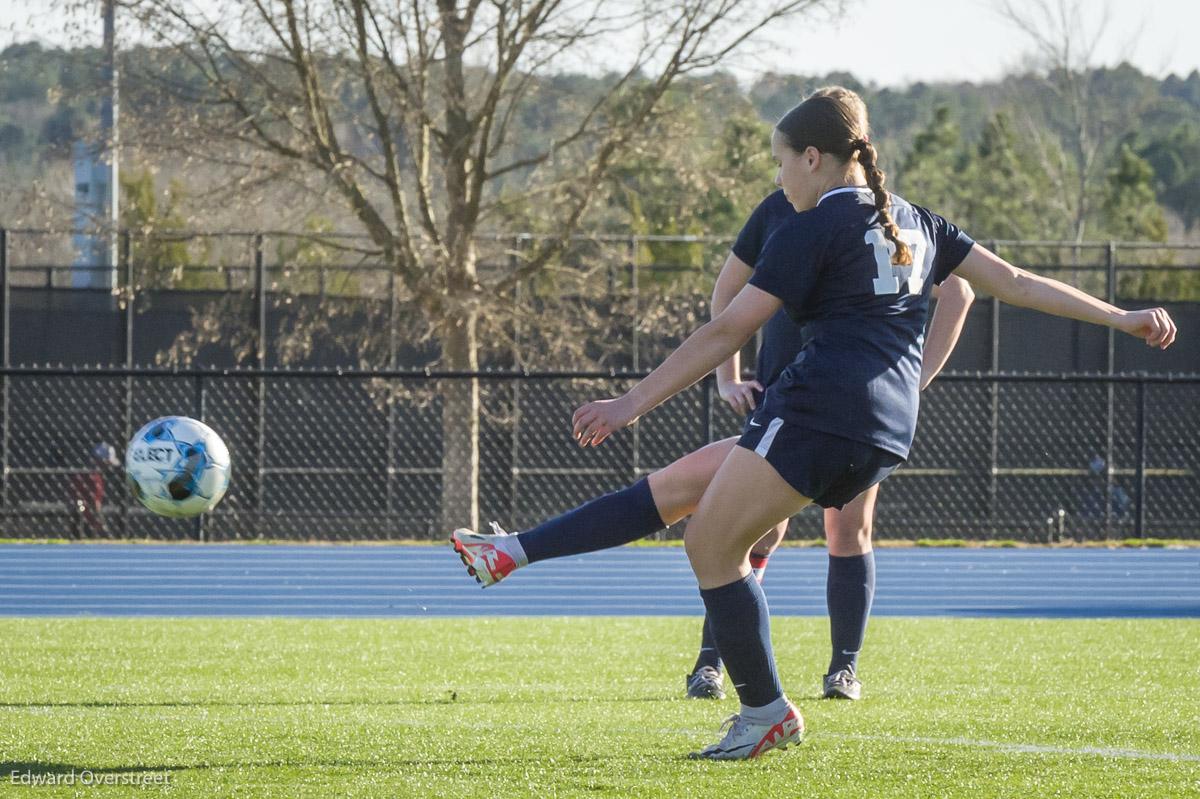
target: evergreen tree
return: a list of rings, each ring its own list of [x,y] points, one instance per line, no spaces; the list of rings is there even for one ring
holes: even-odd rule
[[[1120,240],[1140,240],[1165,241],[1167,237],[1167,226],[1161,210],[1155,199],[1153,188],[1154,171],[1148,162],[1134,153],[1128,144],[1122,144],[1115,165],[1108,173],[1106,184],[1107,193],[1102,206],[1105,218],[1106,230],[1112,238]]]
[[[1153,168],[1158,198],[1180,216],[1189,233],[1200,223],[1200,132],[1195,125],[1188,123],[1177,126],[1166,136],[1155,138],[1138,150],[1138,154]]]
[[[984,129],[964,181],[970,192],[967,204],[971,230],[977,238],[1013,240],[1043,240],[1061,238],[1066,232],[1061,216],[1052,206],[1053,186],[1034,144],[1021,139],[1013,128],[1008,114],[1002,111],[995,114]]]
[[[966,195],[971,189],[964,185],[963,175],[969,168],[970,156],[962,140],[959,127],[952,118],[950,106],[942,105],[935,109],[933,119],[929,126],[915,136],[912,148],[905,157],[896,180],[896,188],[907,200],[932,209],[949,219],[962,220],[960,224],[967,225],[968,203]]]
[[[160,199],[153,176],[149,170],[121,172],[120,177],[122,196],[119,225],[131,235],[130,254],[143,286],[157,288],[195,289],[224,287],[218,276],[188,269],[194,265],[189,246],[189,237],[184,231],[187,226],[182,210],[188,194],[181,181],[172,180]]]

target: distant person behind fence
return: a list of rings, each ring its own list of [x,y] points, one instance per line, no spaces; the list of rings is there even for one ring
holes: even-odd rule
[[[71,472],[68,485],[68,507],[73,519],[72,530],[76,536],[81,537],[86,533],[97,534],[103,533],[105,529],[103,506],[106,471],[119,467],[120,462],[114,447],[102,441],[94,446],[91,453],[92,459],[88,471]]]
[[[1111,519],[1125,519],[1128,510],[1129,500],[1128,494],[1119,485],[1113,484],[1105,490],[1106,478],[1106,464],[1104,458],[1094,458],[1089,465],[1089,472],[1095,478],[1091,483],[1092,487],[1084,494],[1080,508],[1080,517],[1089,520],[1105,519],[1106,503],[1104,495],[1108,494],[1111,510]]]

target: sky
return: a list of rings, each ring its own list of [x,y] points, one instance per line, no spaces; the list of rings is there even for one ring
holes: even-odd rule
[[[847,11],[839,20],[810,22],[791,21],[775,26],[768,34],[769,42],[748,50],[723,67],[747,79],[767,71],[813,75],[837,71],[849,72],[861,81],[878,86],[904,87],[914,82],[993,81],[1028,64],[1033,47],[1029,38],[996,12],[996,0],[845,0]],[[1200,68],[1200,49],[1194,40],[1200,29],[1200,0],[1062,0],[1083,10],[1083,28],[1089,37],[1102,30],[1093,64],[1113,66],[1125,59],[1147,74],[1161,78],[1172,72],[1183,77]],[[64,44],[63,20],[39,12],[40,0],[0,0],[0,46],[36,38],[48,44]],[[100,37],[99,0],[95,0],[95,43]],[[1059,0],[1012,0],[1020,7]],[[1106,5],[1109,11],[1107,26],[1099,25]]]
[[[846,70],[868,84],[901,87],[917,82],[992,81],[1021,68],[1034,50],[1032,40],[1000,15],[993,0],[855,0],[842,20],[823,26],[790,25],[787,35],[776,40],[788,54],[772,53],[759,58],[773,71],[809,74]],[[1098,42],[1095,63],[1111,67],[1125,59],[1145,73],[1161,78],[1172,72],[1183,77],[1200,68],[1200,50],[1195,39],[1200,27],[1200,0],[1121,0],[1108,4],[1108,25],[1102,25],[1106,4],[1100,0],[1072,0],[1082,11],[1082,29]],[[1036,0],[1014,0],[1014,5],[1027,8],[1038,5]]]

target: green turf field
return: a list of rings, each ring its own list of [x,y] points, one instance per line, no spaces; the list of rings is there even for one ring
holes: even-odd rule
[[[680,699],[699,636],[698,619],[567,619],[516,620],[0,620],[5,650],[0,665],[0,796],[465,797],[469,796],[856,797],[1200,797],[1200,622],[1193,620],[872,620],[861,671],[867,694],[859,704],[815,699],[828,651],[824,619],[776,619],[774,633],[785,686],[806,718],[809,732],[803,745],[740,764],[686,761],[685,753],[712,741],[721,721],[737,704]],[[92,780],[170,779],[169,786],[80,787],[87,769]],[[18,780],[66,780],[74,770],[76,785],[27,787]]]

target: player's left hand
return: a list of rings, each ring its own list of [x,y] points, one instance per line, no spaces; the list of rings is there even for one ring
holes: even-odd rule
[[[1175,324],[1165,309],[1161,307],[1126,313],[1119,326],[1120,329],[1136,337],[1144,339],[1148,345],[1162,349],[1166,348],[1175,340],[1177,329]]]
[[[746,381],[736,380],[726,384],[718,383],[718,392],[721,399],[727,401],[735,412],[745,414],[756,409],[755,396],[756,390],[760,396],[765,392],[761,384],[757,380]]]
[[[593,401],[576,409],[573,415],[573,436],[581,447],[598,445],[613,432],[633,423],[637,418],[629,407],[629,403],[626,396],[614,399]]]

